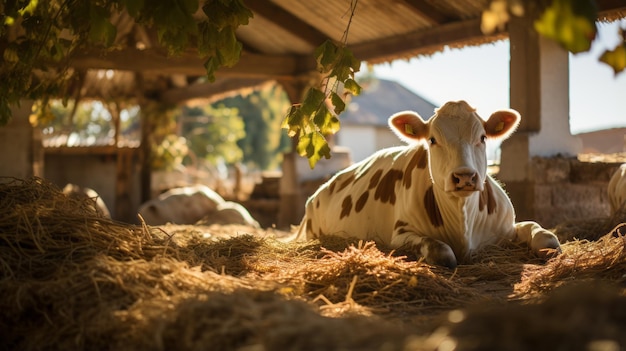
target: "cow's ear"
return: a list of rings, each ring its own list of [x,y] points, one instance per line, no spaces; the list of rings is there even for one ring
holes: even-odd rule
[[[388,122],[390,127],[398,136],[401,140],[408,142],[427,139],[428,135],[428,125],[416,112],[410,111],[405,111],[394,114],[390,117]]]
[[[487,137],[499,139],[506,139],[515,131],[519,124],[521,119],[519,114],[516,110],[501,110],[494,112],[484,124]]]

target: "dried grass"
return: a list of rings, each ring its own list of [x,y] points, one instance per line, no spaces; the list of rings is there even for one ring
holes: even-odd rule
[[[97,216],[88,200],[70,199],[43,179],[4,179],[0,184],[0,326],[0,349],[197,350],[428,350],[455,344],[459,350],[479,349],[476,345],[498,345],[481,349],[526,349],[518,345],[535,346],[534,340],[566,332],[568,323],[580,328],[581,321],[571,316],[567,306],[577,305],[582,316],[609,305],[623,306],[626,277],[625,239],[605,231],[598,241],[576,240],[563,244],[563,254],[545,263],[533,257],[525,246],[491,247],[473,257],[471,264],[461,265],[454,271],[430,266],[368,243],[331,237],[318,241],[285,244],[273,239],[271,232],[241,228],[232,229],[191,226],[137,227]],[[600,336],[624,348],[623,338],[611,331],[624,327],[624,315],[613,311],[592,320],[598,324],[575,340],[583,344]],[[567,288],[573,280],[622,287],[609,288],[582,292]],[[499,330],[515,344],[506,344],[504,339],[491,336],[490,330]],[[559,317],[563,327],[553,327]],[[525,328],[532,323],[543,327]],[[575,291],[568,295],[557,291]]]

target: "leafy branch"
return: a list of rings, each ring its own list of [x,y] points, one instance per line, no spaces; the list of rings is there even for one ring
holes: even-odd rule
[[[336,134],[340,127],[340,122],[337,116],[345,110],[346,104],[345,99],[348,94],[357,95],[361,93],[361,86],[355,81],[355,74],[360,68],[360,62],[347,47],[347,39],[349,28],[357,6],[358,0],[352,0],[350,10],[350,18],[346,29],[343,35],[341,43],[336,43],[330,40],[326,41],[315,50],[315,54],[317,65],[317,71],[323,75],[320,88],[312,87],[306,93],[302,103],[291,107],[283,121],[282,127],[287,129],[289,137],[298,137],[296,149],[301,156],[307,157],[311,168],[323,157],[330,158],[330,148],[325,138],[326,135]],[[343,98],[339,93],[340,89],[344,91]]]
[[[589,51],[592,43],[596,38],[597,34],[596,20],[599,16],[595,0],[553,0],[541,12],[540,16],[534,21],[534,28],[539,34],[556,42],[565,49],[574,54]],[[484,33],[493,32],[496,28],[503,29],[509,18],[509,13],[518,16],[524,16],[524,2],[520,0],[493,0],[488,9],[483,12],[481,26]],[[598,60],[608,65],[613,69],[615,74],[622,72],[626,67],[626,32],[623,28],[619,33],[622,39],[621,43],[613,49],[604,51]]]
[[[137,23],[156,30],[159,43],[167,49],[170,55],[178,55],[197,43],[199,54],[206,59],[204,66],[209,80],[215,81],[214,72],[221,67],[230,67],[237,63],[243,46],[236,39],[234,32],[241,25],[247,25],[253,13],[244,6],[242,0],[207,0],[201,8],[207,18],[199,22],[193,17],[199,8],[199,0],[161,0],[157,1],[135,0],[103,0],[95,1],[73,0],[17,0],[0,3],[0,54],[4,60],[0,70],[0,124],[6,124],[11,116],[10,106],[18,103],[23,98],[35,99],[44,97],[68,95],[65,91],[68,80],[75,79],[68,69],[68,62],[74,53],[90,47],[98,47],[106,51],[116,50],[117,29],[111,20],[124,11]]]

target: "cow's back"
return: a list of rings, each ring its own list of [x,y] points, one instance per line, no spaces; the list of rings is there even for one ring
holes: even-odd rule
[[[425,192],[430,183],[427,167],[428,154],[422,145],[411,147],[399,147],[384,149],[340,172],[317,190],[307,201],[304,223],[308,239],[316,238],[322,235],[337,235],[375,240],[389,243],[398,210],[405,207]],[[426,210],[422,208],[415,210],[426,216]]]
[[[619,169],[615,172],[611,178],[607,189],[612,213],[613,214],[622,209],[626,200],[626,163],[621,165]]]

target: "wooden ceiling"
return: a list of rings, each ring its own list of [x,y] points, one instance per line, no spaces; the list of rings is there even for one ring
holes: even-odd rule
[[[118,28],[117,44],[124,48],[105,55],[97,51],[81,53],[73,58],[71,65],[79,70],[108,69],[135,73],[142,83],[133,82],[132,89],[126,89],[128,94],[141,94],[170,103],[179,103],[192,98],[216,96],[229,91],[261,84],[269,80],[287,81],[309,75],[315,68],[314,49],[328,39],[338,41],[342,39],[350,18],[351,0],[246,0],[245,5],[255,14],[249,24],[238,29],[237,36],[244,48],[240,61],[235,67],[219,69],[216,83],[206,83],[201,80],[205,73],[202,59],[192,50],[180,56],[168,57],[167,52],[158,46],[155,33],[149,28],[140,27],[122,13],[115,21]],[[481,32],[480,23],[483,10],[489,7],[491,0],[359,0],[350,25],[347,42],[357,59],[371,63],[387,62],[395,59],[426,55],[442,50],[445,46],[456,47],[486,43],[506,37],[506,31],[486,35]],[[620,17],[626,17],[626,0],[597,0],[601,13],[611,13]]]

